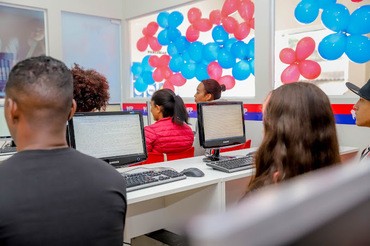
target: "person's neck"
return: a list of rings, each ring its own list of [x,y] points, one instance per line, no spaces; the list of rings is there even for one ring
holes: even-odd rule
[[[60,148],[64,148],[68,147],[66,139],[66,133],[50,134],[49,134],[45,132],[41,132],[43,133],[39,133],[26,135],[25,134],[17,137],[17,151],[30,150],[37,150],[35,149],[41,150],[39,149],[47,150]]]

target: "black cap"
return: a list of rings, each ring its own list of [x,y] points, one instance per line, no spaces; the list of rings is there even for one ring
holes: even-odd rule
[[[349,82],[346,83],[347,88],[349,89],[356,94],[365,99],[369,101],[370,101],[370,78],[365,85],[361,88]]]

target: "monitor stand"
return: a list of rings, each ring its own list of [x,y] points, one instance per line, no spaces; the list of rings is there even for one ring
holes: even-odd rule
[[[204,158],[203,159],[204,162],[219,161],[219,160],[230,159],[235,158],[231,156],[220,156],[220,149],[213,149],[213,154],[208,156]]]

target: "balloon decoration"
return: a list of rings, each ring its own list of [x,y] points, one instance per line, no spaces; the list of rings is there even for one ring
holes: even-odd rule
[[[221,10],[212,10],[208,16],[203,16],[202,11],[197,8],[188,9],[187,16],[190,25],[186,28],[186,33],[182,34],[177,28],[183,23],[184,17],[179,11],[167,12],[162,12],[158,14],[156,22],[151,22],[142,30],[143,36],[136,42],[137,49],[141,52],[146,51],[148,47],[154,51],[160,51],[165,46],[168,55],[157,56],[157,55],[146,56],[141,63],[134,62],[131,69],[135,82],[134,86],[137,91],[142,92],[146,90],[148,86],[154,83],[163,83],[163,88],[174,90],[175,86],[183,86],[187,80],[195,78],[199,81],[210,78],[216,79],[220,84],[224,84],[227,90],[233,89],[237,80],[244,80],[254,73],[254,38],[246,40],[254,26],[254,3],[250,0],[225,0]],[[211,32],[213,41],[206,43],[200,42],[199,38],[202,32]],[[231,75],[222,75],[224,69],[230,69]],[[235,13],[239,14],[240,23],[235,17]]]
[[[321,74],[321,69],[320,65],[316,62],[311,60],[305,60],[315,51],[315,41],[309,37],[305,37],[300,40],[297,44],[295,52],[292,48],[286,48],[282,50],[279,55],[280,60],[284,63],[290,65],[281,73],[281,81],[285,84],[299,81],[300,74],[305,78],[310,80],[315,79]]]

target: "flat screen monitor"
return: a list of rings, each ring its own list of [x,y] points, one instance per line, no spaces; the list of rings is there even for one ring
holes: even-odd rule
[[[246,139],[245,131],[244,116],[243,102],[239,101],[216,101],[214,102],[202,102],[197,104],[197,110],[199,137],[200,145],[204,148],[209,148],[214,149],[214,153],[210,159],[213,160],[217,160],[221,158],[219,155],[219,149],[233,146],[245,143]]]
[[[142,113],[138,111],[123,111],[119,112],[92,112],[76,113],[68,123],[70,143],[72,147],[81,152],[86,154],[103,160],[116,167],[124,167],[130,164],[143,161],[147,159],[147,153],[146,146]]]
[[[4,114],[4,107],[2,106],[0,106],[0,141],[6,141],[11,140],[11,135],[8,129]]]

